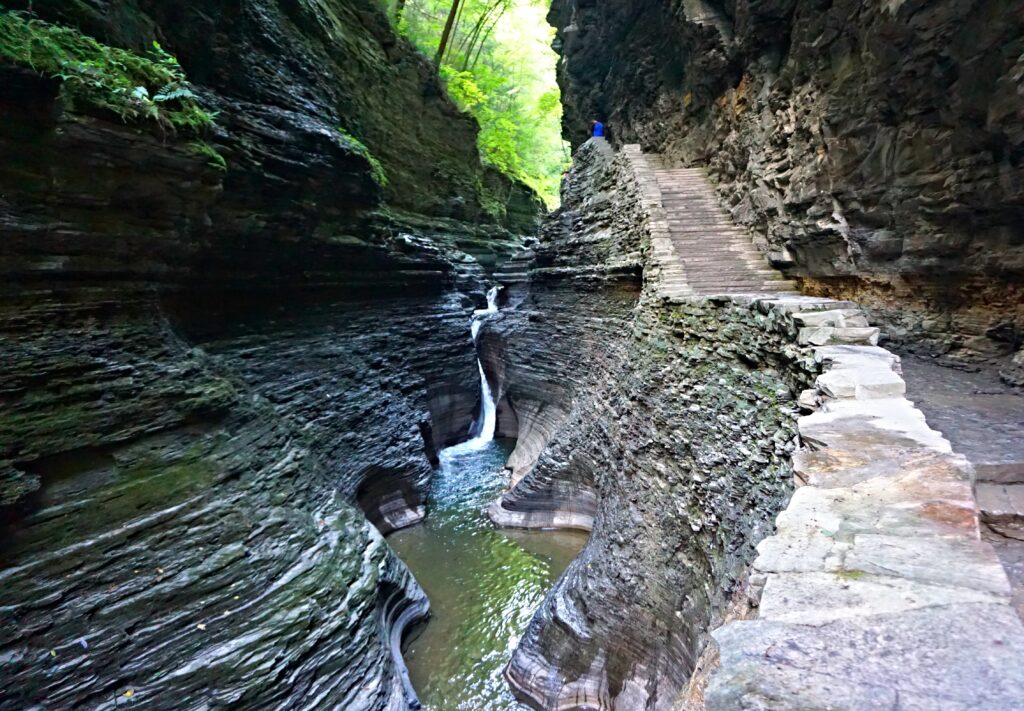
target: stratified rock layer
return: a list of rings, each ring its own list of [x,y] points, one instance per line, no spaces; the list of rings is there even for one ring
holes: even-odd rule
[[[960,358],[1004,358],[1020,348],[1023,326],[1024,240],[1024,102],[1020,89],[1024,67],[1024,16],[1014,0],[962,1],[788,0],[757,2],[750,0],[615,0],[600,3],[554,0],[549,20],[558,28],[559,74],[565,105],[565,134],[579,145],[591,117],[605,118],[616,143],[639,143],[673,161],[707,169],[736,222],[755,229],[764,251],[810,292],[859,301],[892,339],[920,351]]]
[[[600,140],[584,144],[568,181],[563,209],[545,228],[529,293],[506,309],[494,329],[505,335],[505,398],[533,443],[511,459],[512,487],[489,511],[501,525],[590,527],[591,539],[534,618],[505,673],[520,698],[535,708],[666,709],[775,709],[891,707],[904,702],[915,708],[1011,707],[1024,689],[1019,661],[1024,630],[1012,606],[1007,577],[991,546],[979,540],[969,466],[905,399],[896,356],[876,345],[879,334],[852,302],[789,294],[680,295],[672,254],[657,245],[662,206],[631,155],[612,155]],[[630,309],[617,265],[630,264],[638,253],[643,266],[644,286]],[[559,253],[576,255],[580,268],[559,265]],[[571,310],[585,316],[580,323],[564,318]],[[815,413],[796,420],[796,408]],[[529,366],[515,362],[527,350]],[[686,258],[700,258],[699,244]]]
[[[638,294],[637,268],[649,251],[650,236],[636,179],[626,158],[611,155],[602,141],[584,145],[565,188],[563,209],[546,224],[530,286],[511,285],[510,303],[488,327],[504,337],[504,398],[519,421],[520,441],[510,461],[514,486],[489,512],[497,523],[519,526],[567,526],[592,529],[591,541],[552,591],[528,629],[506,673],[520,697],[537,708],[584,707],[662,708],[684,687],[712,620],[720,616],[740,581],[756,541],[770,533],[772,518],[789,496],[791,475],[787,456],[794,446],[795,399],[816,367],[797,350],[783,347],[792,334],[752,307],[711,301],[681,307],[663,303],[652,287]]]
[[[397,654],[402,630],[428,609],[423,594],[379,533],[421,519],[437,449],[465,437],[478,399],[478,376],[467,323],[483,297],[483,268],[515,250],[536,219],[537,203],[527,192],[480,166],[474,146],[477,128],[444,96],[430,63],[394,34],[378,5],[369,1],[194,3],[141,0],[121,3],[32,2],[43,18],[70,23],[108,43],[144,52],[155,39],[179,58],[202,104],[219,113],[206,141],[227,160],[226,173],[212,166],[183,135],[62,102],[58,81],[0,62],[0,361],[0,480],[2,644],[0,706],[6,708],[135,705],[158,709],[237,705],[249,708],[405,709],[416,702]],[[367,153],[338,129],[362,139],[383,164],[386,186]],[[510,198],[506,214],[495,209],[497,195]]]

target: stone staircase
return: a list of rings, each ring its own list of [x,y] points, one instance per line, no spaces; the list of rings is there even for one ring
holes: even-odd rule
[[[757,294],[777,293],[796,294],[796,286],[771,267],[754,245],[745,229],[736,225],[720,205],[718,198],[699,168],[654,168],[653,173],[660,195],[670,243],[674,258],[662,266],[663,289],[672,295]]]

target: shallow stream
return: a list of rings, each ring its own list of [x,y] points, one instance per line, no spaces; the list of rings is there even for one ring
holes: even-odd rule
[[[515,701],[501,673],[543,596],[579,551],[587,537],[574,532],[499,530],[490,523],[482,509],[500,494],[505,478],[502,471],[512,443],[495,439],[478,449],[454,448],[444,451],[440,468],[434,478],[430,513],[424,524],[395,533],[388,539],[427,593],[431,603],[431,619],[420,635],[407,644],[405,655],[412,682],[426,710],[433,711],[502,711],[524,708]]]

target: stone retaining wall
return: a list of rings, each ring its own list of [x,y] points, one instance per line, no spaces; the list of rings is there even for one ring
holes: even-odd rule
[[[933,709],[1018,708],[1024,695],[1024,628],[1010,603],[1010,583],[991,546],[979,538],[971,467],[904,396],[899,357],[875,345],[825,345],[812,348],[823,369],[813,388],[802,395],[801,404],[815,410],[797,421],[802,444],[793,461],[799,487],[777,522],[777,534],[760,542],[750,578],[749,598],[757,608],[756,619],[732,622],[712,632],[722,660],[707,693],[707,709],[798,708],[862,709],[869,708]],[[845,317],[850,305],[805,298],[760,303],[760,307],[799,318],[808,311],[819,311],[819,324]]]

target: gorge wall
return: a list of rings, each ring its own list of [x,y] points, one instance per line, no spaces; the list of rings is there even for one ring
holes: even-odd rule
[[[563,190],[563,207],[544,224],[529,283],[510,284],[508,306],[485,328],[503,346],[504,398],[518,420],[519,440],[510,460],[513,486],[489,511],[498,524],[525,527],[574,527],[592,530],[590,541],[548,597],[528,629],[506,672],[517,694],[536,708],[671,708],[695,666],[712,621],[722,619],[734,594],[738,593],[756,542],[770,534],[775,514],[784,507],[793,486],[789,454],[795,449],[796,396],[812,381],[818,365],[795,345],[793,323],[729,299],[684,305],[664,303],[656,294],[657,273],[650,261],[650,237],[634,175],[626,156],[613,154],[602,141],[583,145]]]
[[[592,116],[607,119],[614,142],[638,143],[675,161],[707,168],[735,220],[750,227],[775,265],[799,280],[805,292],[858,300],[896,346],[956,360],[996,359],[1003,362],[1007,379],[1019,381],[1024,314],[1021,287],[1024,265],[1024,95],[1021,91],[1024,15],[1018,3],[1007,0],[941,1],[889,0],[644,0],[640,2],[554,0],[549,20],[558,28],[559,78],[565,105],[564,132],[578,146]]]
[[[4,609],[1,706],[102,706],[128,702],[154,708],[240,704],[254,708],[407,708],[415,698],[397,658],[400,631],[428,608],[423,594],[379,533],[420,519],[437,450],[466,436],[480,393],[467,321],[485,290],[484,271],[532,232],[540,204],[528,191],[481,166],[475,149],[476,125],[445,98],[431,64],[395,34],[372,1],[184,3],[143,1],[5,3],[144,56],[156,40],[179,59],[199,104],[216,118],[198,137],[156,120],[125,120],[28,65],[0,41],[0,359],[0,485],[3,545],[0,602]],[[3,10],[0,31],[15,21]]]

